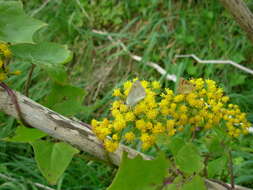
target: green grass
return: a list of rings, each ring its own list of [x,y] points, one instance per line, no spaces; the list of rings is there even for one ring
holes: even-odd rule
[[[213,79],[223,86],[227,94],[231,96],[232,102],[239,104],[244,112],[248,113],[250,121],[253,122],[253,77],[229,65],[205,65],[196,63],[189,58],[174,60],[175,54],[188,54],[193,53],[203,59],[230,59],[251,68],[253,59],[252,45],[230,14],[225,11],[218,0],[210,1],[203,1],[169,0],[165,2],[160,0],[120,1],[95,0],[91,1],[80,0],[81,5],[75,0],[51,0],[35,17],[48,23],[48,27],[40,30],[36,35],[35,41],[52,41],[67,45],[74,53],[74,59],[66,66],[71,80],[76,85],[81,87],[88,92],[84,104],[87,111],[77,116],[87,122],[94,117],[98,118],[105,116],[108,112],[108,106],[110,102],[112,89],[128,79],[135,77],[148,80],[157,79],[166,87],[174,88],[174,83],[167,80],[153,69],[146,65],[144,61],[152,61],[157,63],[168,72],[187,78],[196,77],[201,77]],[[33,156],[32,150],[29,145],[7,143],[0,141],[0,165],[6,174],[21,180],[20,182],[11,182],[9,189],[22,189],[37,189],[29,184],[28,180],[45,184],[46,182],[37,169]],[[109,185],[113,175],[113,169],[105,165],[94,162],[84,161],[79,158],[75,158],[59,182],[57,189],[85,189],[93,190],[104,189]],[[234,157],[236,164],[236,181],[240,184],[253,188],[252,180],[249,176],[253,176],[253,167],[251,163],[245,166],[253,157],[253,146],[251,142],[252,134],[238,141],[247,149],[246,153],[241,151],[235,152]],[[34,73],[33,82],[31,88],[31,95],[34,100],[42,102],[50,90],[49,80],[44,80],[45,74],[37,68]],[[11,87],[22,92],[29,66],[24,63],[16,65],[24,74],[11,79],[9,83]],[[129,56],[118,44],[114,44],[104,35],[100,35],[91,31],[94,29],[108,32],[115,41],[119,40],[124,43],[130,52],[143,57],[143,62],[133,61]],[[1,137],[5,137],[13,132],[16,122],[5,115],[1,114],[0,119],[1,128],[0,133]],[[24,8],[28,14],[32,14],[41,5],[41,1],[33,1],[23,0]],[[5,180],[0,179],[1,184],[5,184]],[[8,189],[2,185],[0,185],[0,189]]]

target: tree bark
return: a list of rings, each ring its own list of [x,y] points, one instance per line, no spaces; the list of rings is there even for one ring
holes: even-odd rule
[[[248,37],[251,41],[253,44],[253,15],[249,8],[247,7],[246,3],[242,0],[220,0],[220,1],[224,6],[234,17],[237,22],[243,30],[247,33]]]
[[[43,131],[53,137],[69,143],[81,150],[85,151],[98,158],[103,160],[107,160],[109,155],[110,160],[113,164],[118,166],[120,164],[122,153],[123,151],[128,152],[128,155],[131,159],[137,155],[141,155],[144,159],[149,160],[153,158],[121,144],[119,148],[115,153],[111,153],[107,155],[103,147],[91,130],[91,126],[83,122],[69,119],[39,104],[27,97],[22,95],[17,92],[13,92],[16,94],[18,103],[19,103],[22,114],[23,117],[28,124],[33,127]],[[10,98],[4,89],[0,87],[0,111],[1,111],[18,119],[18,115],[14,106]],[[218,183],[206,179],[206,185],[209,190],[225,190],[226,188]],[[234,190],[250,190],[247,188],[236,186]]]

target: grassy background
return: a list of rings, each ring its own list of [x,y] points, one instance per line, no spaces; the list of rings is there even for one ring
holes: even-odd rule
[[[76,116],[88,123],[92,117],[100,118],[107,114],[111,96],[112,89],[128,79],[135,77],[148,80],[157,79],[166,87],[174,88],[175,84],[167,80],[153,69],[146,65],[145,61],[152,61],[157,63],[169,73],[186,78],[197,77],[209,78],[218,82],[225,90],[226,94],[232,98],[232,102],[240,105],[243,111],[247,112],[249,120],[253,122],[253,76],[228,65],[207,65],[199,64],[188,58],[175,60],[175,54],[189,54],[193,53],[203,59],[230,59],[251,68],[253,59],[252,45],[244,33],[230,15],[221,5],[218,0],[209,1],[171,0],[164,1],[160,0],[119,1],[115,0],[51,0],[42,10],[37,9],[44,3],[39,0],[23,0],[24,8],[27,13],[47,23],[48,27],[42,29],[36,34],[35,41],[52,41],[62,44],[66,44],[74,53],[74,58],[66,67],[73,84],[83,88],[87,93],[84,104],[84,112]],[[33,158],[32,148],[26,144],[7,143],[0,141],[0,171],[19,180],[15,182],[9,182],[0,178],[0,189],[37,189],[29,181],[47,184],[39,172]],[[76,157],[55,188],[60,189],[69,189],[95,190],[104,189],[111,183],[115,170],[106,165],[78,157]],[[253,147],[252,134],[240,139],[243,151],[239,150],[234,153],[235,170],[237,183],[253,188]],[[50,80],[45,80],[45,73],[37,68],[34,73],[31,91],[31,97],[36,100],[42,102],[50,90],[48,86]],[[12,133],[17,124],[15,120],[0,113],[0,137],[4,137]],[[21,76],[12,78],[9,82],[13,88],[22,91],[26,78],[26,74],[29,66],[24,64],[13,65],[23,71]],[[101,35],[93,32],[94,29],[107,32],[115,41],[119,40],[124,43],[130,52],[143,57],[143,62],[136,62],[126,53],[118,43],[113,43],[109,40],[107,35]],[[252,8],[252,3],[247,1]],[[221,180],[229,180],[225,178]]]

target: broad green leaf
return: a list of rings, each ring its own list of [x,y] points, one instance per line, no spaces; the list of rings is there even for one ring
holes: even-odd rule
[[[34,44],[19,44],[13,45],[12,44],[11,49],[15,57],[21,60],[35,64],[39,66],[51,66],[55,64],[63,64],[69,62],[72,58],[72,53],[67,48],[67,46],[61,45],[56,43],[48,42],[42,42],[44,43]]]
[[[181,189],[182,190],[207,190],[207,189],[204,182],[203,178],[202,178],[199,176],[194,176],[189,182],[185,183]]]
[[[13,43],[33,43],[33,39],[32,39],[34,32],[35,32],[42,27],[46,25],[46,24],[38,20],[32,18],[24,13],[21,2],[17,1],[0,1],[0,29],[1,27],[0,34],[0,41],[3,41]]]
[[[47,179],[50,184],[56,184],[59,178],[63,173],[66,169],[71,161],[73,156],[79,152],[79,151],[68,144],[62,142],[58,143],[53,143],[51,142],[38,140],[31,143],[33,147],[35,155],[35,159],[40,170],[44,177]]]
[[[69,85],[62,85],[54,83],[52,87],[52,91],[50,93],[47,97],[46,101],[44,103],[46,106],[64,115],[68,116],[72,116],[81,111],[82,111],[83,107],[82,105],[83,101],[83,100],[86,94],[84,90],[84,89],[77,87]]]
[[[24,143],[32,142],[43,137],[47,136],[47,134],[35,128],[29,128],[22,126],[20,126],[16,129],[15,134],[13,137],[9,137],[5,139],[5,140],[13,142],[17,142]]]
[[[68,79],[67,72],[66,72],[64,67],[63,65],[59,65],[58,63],[58,65],[54,64],[55,65],[43,65],[42,67],[46,72],[51,79],[56,83],[63,85],[68,84]]]
[[[74,116],[75,114],[80,113],[83,109],[83,107],[78,101],[74,100],[67,100],[69,101],[64,101],[60,103],[55,104],[55,105],[51,108],[55,111],[63,115],[67,116],[71,117],[69,116]]]
[[[168,143],[169,148],[174,156],[178,153],[178,152],[185,144],[185,143],[183,139],[179,137],[172,137],[169,141],[169,145]]]
[[[157,189],[157,186],[162,184],[164,178],[167,174],[169,166],[169,162],[166,159],[164,154],[160,154],[155,160],[143,160],[141,156],[137,156],[133,159],[131,159],[127,158],[126,154],[123,154],[122,162],[121,163],[118,171],[115,178],[110,186],[107,190],[153,190]]]
[[[199,153],[197,149],[193,144],[189,143],[188,143],[182,147],[177,153],[175,156],[176,163],[180,170],[188,174],[192,174],[195,172],[200,172],[203,168],[204,167],[203,160]]]
[[[224,140],[218,137],[220,136],[213,136],[209,139],[206,139],[206,144],[209,151],[212,155],[213,156],[219,156],[224,154],[225,145],[222,141]]]
[[[178,190],[178,188],[179,190],[178,185],[174,184],[170,184],[166,186],[164,190]]]
[[[226,160],[226,156],[223,156],[219,158],[211,161],[208,164],[208,176],[209,178],[213,178],[216,174],[217,175],[225,169],[227,158]]]

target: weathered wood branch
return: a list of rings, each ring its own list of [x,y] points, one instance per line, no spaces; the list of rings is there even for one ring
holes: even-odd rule
[[[102,160],[107,160],[108,157],[102,145],[96,137],[91,130],[89,125],[81,122],[69,119],[39,104],[35,102],[28,97],[24,96],[17,92],[15,92],[18,100],[23,117],[28,124],[33,127],[41,130],[53,137],[69,143],[81,150],[85,151],[98,158]],[[14,106],[11,99],[3,88],[0,88],[0,109],[7,114],[12,116],[18,119],[18,115]],[[109,153],[110,160],[114,165],[119,165],[121,158],[122,152],[124,151],[128,152],[129,157],[133,157],[138,154],[142,155],[146,159],[151,159],[145,155],[123,145],[121,145],[119,149],[114,153]]]
[[[69,143],[81,150],[85,151],[98,158],[102,160],[107,160],[108,158],[105,151],[103,147],[91,130],[89,125],[82,122],[69,119],[39,104],[15,91],[15,93],[20,106],[23,117],[29,125],[42,131],[43,131],[53,137]],[[110,160],[114,165],[119,165],[123,151],[128,152],[129,157],[134,157],[137,155],[141,155],[145,159],[151,159],[151,157],[141,153],[126,146],[120,144],[120,148],[114,153],[109,153]],[[3,88],[0,87],[0,110],[18,119],[18,115],[14,106],[10,98]],[[227,189],[218,183],[206,179],[206,183],[208,190],[225,190]],[[247,188],[236,186],[235,190],[249,190]]]
[[[220,0],[220,1],[224,6],[234,17],[237,22],[240,26],[247,34],[252,43],[253,43],[253,14],[247,6],[245,2],[242,0]]]

